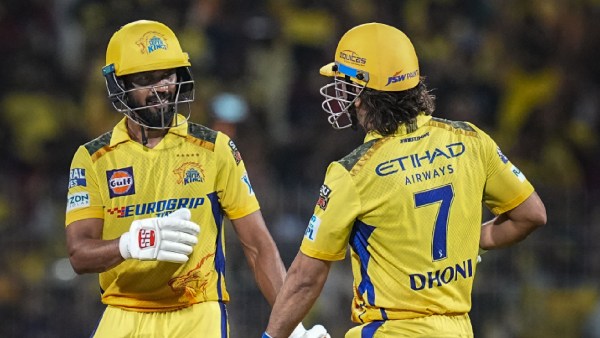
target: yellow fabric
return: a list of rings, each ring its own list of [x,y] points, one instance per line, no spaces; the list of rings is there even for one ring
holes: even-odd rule
[[[204,302],[176,311],[147,313],[123,310],[116,307],[108,306],[103,315],[93,336],[98,338],[162,337],[192,338],[201,337],[228,337],[229,328],[224,304],[217,302]]]
[[[430,316],[411,319],[385,321],[372,333],[375,328],[367,326],[379,323],[366,324],[352,328],[346,333],[345,338],[395,338],[399,337],[422,338],[469,338],[473,337],[472,327],[469,316],[465,314],[456,316]]]
[[[470,296],[476,269],[482,218],[482,202],[495,213],[507,211],[517,206],[532,194],[533,188],[522,173],[504,156],[491,138],[472,124],[436,119],[421,115],[417,121],[418,129],[409,135],[402,126],[394,136],[382,137],[374,132],[368,134],[363,145],[342,160],[332,163],[328,168],[319,199],[301,245],[301,251],[308,256],[325,260],[340,260],[345,257],[348,244],[352,247],[352,262],[354,281],[353,321],[361,323],[384,319],[404,319],[440,314],[463,314],[469,312],[471,305]]]
[[[161,311],[180,308],[204,301],[228,301],[229,297],[223,277],[225,260],[223,216],[233,219],[240,218],[258,210],[259,206],[247,176],[244,164],[235,145],[226,135],[202,127],[205,137],[196,137],[188,134],[188,123],[171,129],[162,141],[152,150],[128,138],[124,118],[113,130],[110,141],[95,141],[94,149],[99,148],[91,155],[85,145],[79,148],[72,161],[67,204],[66,221],[67,226],[75,221],[90,218],[104,219],[103,239],[116,239],[128,230],[133,220],[154,217],[162,217],[181,207],[190,208],[193,221],[200,225],[199,243],[195,247],[188,262],[181,265],[167,262],[128,260],[99,275],[103,303],[139,311]]]

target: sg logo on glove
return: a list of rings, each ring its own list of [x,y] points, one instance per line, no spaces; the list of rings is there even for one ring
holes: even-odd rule
[[[150,247],[154,247],[155,245],[155,231],[150,229],[140,229],[139,233],[138,234],[138,244],[140,249],[144,249]]]

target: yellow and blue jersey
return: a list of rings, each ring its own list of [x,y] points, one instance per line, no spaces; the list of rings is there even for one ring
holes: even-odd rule
[[[137,311],[164,311],[181,308],[204,301],[228,301],[229,297],[224,279],[225,265],[225,244],[223,222],[225,216],[231,219],[240,218],[258,210],[259,205],[249,180],[239,150],[227,135],[197,124],[187,123],[171,128],[158,145],[152,149],[145,147],[128,136],[125,118],[113,130],[78,148],[71,164],[66,215],[66,226],[77,220],[96,218],[104,220],[102,238],[108,240],[117,238],[128,231],[133,220],[154,217],[164,217],[179,208],[186,207],[191,210],[192,220],[200,225],[199,241],[187,262],[183,264],[154,261],[127,260],[109,270],[99,274],[103,303]]]
[[[374,132],[368,133],[364,143],[344,158],[329,165],[315,208],[301,245],[301,251],[308,256],[324,260],[342,260],[350,245],[354,284],[352,318],[354,322],[365,323],[379,320],[415,318],[432,315],[455,315],[468,313],[471,307],[471,292],[476,269],[482,218],[482,202],[496,215],[515,208],[532,194],[534,189],[524,176],[502,153],[494,141],[485,133],[470,123],[451,121],[419,115],[417,119],[418,130],[408,134],[404,125],[393,135],[384,137]]]

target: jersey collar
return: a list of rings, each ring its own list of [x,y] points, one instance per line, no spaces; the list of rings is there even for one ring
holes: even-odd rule
[[[113,133],[111,138],[110,147],[114,146],[120,143],[132,140],[128,133],[126,124],[128,117],[124,117],[113,129]],[[176,127],[170,128],[168,133],[165,137],[169,134],[173,134],[184,137],[187,136],[188,123],[187,121],[182,124]],[[182,115],[177,118],[184,118]]]
[[[432,116],[431,115],[427,115],[421,113],[421,114],[417,115],[417,128],[419,128],[431,120]],[[374,139],[383,138],[383,136],[376,131],[372,130],[366,134],[364,141],[365,143]],[[399,127],[397,131],[392,135],[388,136],[401,136],[407,134],[406,126],[403,122]]]

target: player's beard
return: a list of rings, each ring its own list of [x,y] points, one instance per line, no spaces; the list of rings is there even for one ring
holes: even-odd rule
[[[139,109],[134,112],[140,122],[148,127],[157,128],[164,128],[170,126],[175,114],[175,104],[172,103],[172,95],[166,95],[168,96],[160,99],[164,104],[161,106]],[[145,106],[151,106],[159,103],[157,98],[150,98],[146,101]]]
[[[347,110],[350,117],[351,125],[351,129],[355,131],[358,129],[359,122],[358,121],[357,113],[357,109],[352,103],[348,108],[348,110]]]

